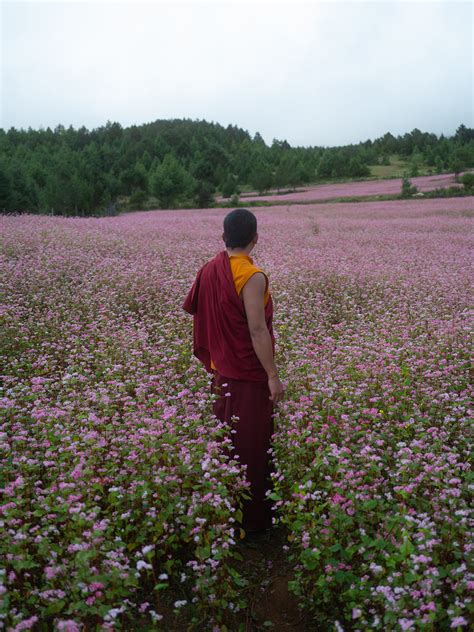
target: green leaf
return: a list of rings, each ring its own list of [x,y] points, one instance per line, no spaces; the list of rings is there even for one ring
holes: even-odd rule
[[[299,585],[297,580],[291,580],[289,581],[288,582],[288,590],[297,595],[299,594]]]
[[[377,506],[378,502],[376,499],[372,499],[370,500],[365,502],[363,506],[364,506],[364,509],[369,509],[369,510],[374,508]]]
[[[196,548],[196,556],[200,559],[205,559],[209,558],[210,554],[210,545],[204,545],[206,546],[201,546]]]
[[[52,603],[48,606],[44,612],[46,615],[59,613],[64,607],[66,602],[63,600],[59,600],[57,601]]]
[[[407,557],[413,552],[414,548],[412,543],[408,540],[404,540],[404,541],[399,548],[399,550],[405,558],[406,557]]]

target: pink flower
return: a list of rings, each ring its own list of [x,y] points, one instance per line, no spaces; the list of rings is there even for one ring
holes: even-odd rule
[[[80,632],[80,627],[75,621],[71,620],[62,620],[58,622],[57,623],[57,627],[60,632]]]
[[[468,621],[463,617],[462,616],[458,616],[451,620],[451,623],[450,628],[455,628],[459,626],[466,626],[468,625]]]
[[[47,566],[49,567],[45,567],[44,572],[46,576],[47,579],[52,579],[56,577],[61,571],[61,567],[57,566]]]
[[[13,632],[19,632],[23,630],[31,629],[36,622],[38,621],[38,617],[37,616],[33,616],[28,619],[24,620],[19,623],[13,628]]]

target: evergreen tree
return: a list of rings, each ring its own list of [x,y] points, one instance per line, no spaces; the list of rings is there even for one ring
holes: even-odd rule
[[[459,174],[464,168],[464,162],[460,159],[458,155],[454,154],[450,158],[448,166],[449,170],[453,172],[456,178]]]
[[[348,171],[347,175],[354,177],[364,177],[370,175],[370,169],[357,158],[354,157],[350,159],[348,167]]]
[[[250,185],[263,192],[273,185],[292,186],[324,178],[366,177],[368,165],[375,164],[380,156],[396,155],[409,158],[419,155],[418,169],[424,161],[439,172],[449,168],[457,173],[474,165],[474,131],[461,124],[453,137],[426,133],[416,129],[403,136],[394,137],[388,131],[383,137],[341,147],[291,147],[286,140],[274,140],[269,148],[257,132],[252,138],[248,132],[235,126],[222,127],[218,124],[188,119],[171,119],[123,128],[120,124],[107,121],[107,125],[90,130],[57,125],[54,129],[0,130],[0,161],[9,183],[0,174],[0,195],[11,211],[48,212],[85,215],[101,212],[106,204],[115,203],[119,195],[134,196],[134,201],[142,199],[157,172],[155,192],[160,192],[160,204],[169,205],[212,204],[212,192],[217,186],[231,196],[232,183]]]
[[[464,186],[464,187],[468,193],[472,195],[474,192],[474,174],[473,172],[469,172],[464,174],[460,177],[460,181]]]
[[[250,182],[251,186],[255,188],[259,193],[263,193],[271,187],[273,183],[273,176],[269,166],[261,162],[256,164],[250,177]]]
[[[412,186],[412,185],[406,174],[402,179],[401,196],[403,198],[407,198],[412,197],[416,192],[417,194],[418,190],[416,186]]]
[[[470,158],[471,158],[469,150],[466,145],[460,145],[455,147],[450,158],[449,163],[449,168],[454,172],[456,176],[468,166],[470,166]]]
[[[439,155],[435,157],[435,167],[437,175],[442,173],[444,169],[444,165],[443,161]]]
[[[222,186],[222,194],[224,198],[230,198],[233,194],[237,192],[237,182],[236,178],[232,174],[228,174],[228,175]]]
[[[0,165],[0,212],[8,212],[10,208],[12,189],[11,181],[9,176],[5,168]]]
[[[196,204],[198,208],[208,208],[214,205],[214,199],[213,195],[215,190],[214,186],[211,182],[204,180],[200,181],[197,181],[194,187],[194,197]]]
[[[291,155],[286,152],[282,156],[277,167],[275,174],[275,183],[277,187],[296,186],[300,181],[300,175],[296,159]]]
[[[182,167],[173,154],[169,153],[165,157],[163,161],[157,168],[151,177],[150,187],[152,192],[159,200],[162,207],[172,207],[177,201],[179,197],[188,194],[194,185],[194,181],[191,175]]]
[[[412,178],[413,177],[419,176],[419,172],[418,163],[415,161],[411,161],[410,164],[409,174]]]
[[[143,208],[148,197],[146,192],[142,189],[135,189],[129,199],[128,205],[131,210],[137,210]]]
[[[431,167],[435,166],[436,164],[436,156],[432,147],[428,147],[425,153],[425,160],[427,165]]]
[[[456,131],[454,138],[455,140],[460,142],[461,144],[465,144],[473,140],[474,140],[474,129],[469,129],[463,124],[461,124]]]
[[[18,213],[31,212],[36,205],[36,197],[37,195],[34,184],[27,171],[27,165],[23,165],[15,159],[10,165],[9,176],[11,184],[10,197],[9,206],[10,210]]]

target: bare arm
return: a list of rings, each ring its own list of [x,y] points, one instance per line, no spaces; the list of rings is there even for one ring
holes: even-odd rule
[[[266,283],[264,273],[257,272],[251,276],[242,289],[242,296],[244,303],[248,324],[253,346],[257,356],[268,375],[268,383],[271,394],[270,398],[275,402],[281,399],[283,395],[283,386],[279,380],[277,367],[274,361],[272,345],[270,334],[266,323],[264,309],[264,295]]]

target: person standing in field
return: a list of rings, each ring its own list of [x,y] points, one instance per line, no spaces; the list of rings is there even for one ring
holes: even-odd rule
[[[247,209],[239,208],[228,213],[224,219],[224,231],[222,235],[226,248],[201,267],[183,305],[183,309],[193,316],[193,353],[212,375],[211,390],[218,397],[213,403],[213,411],[217,418],[233,427],[236,432],[232,433],[233,450],[241,462],[246,465],[251,497],[243,501],[241,526],[247,532],[260,531],[272,527],[272,503],[264,495],[271,488],[270,475],[272,465],[268,452],[274,428],[273,420],[274,406],[285,394],[274,359],[275,341],[272,325],[273,303],[267,275],[253,263],[250,253],[258,241],[256,216]],[[236,423],[231,420],[234,415],[238,418]]]

